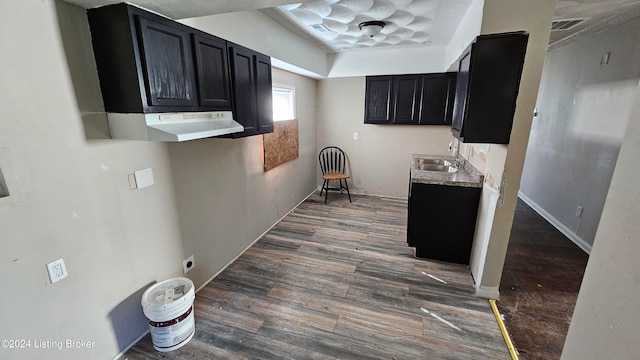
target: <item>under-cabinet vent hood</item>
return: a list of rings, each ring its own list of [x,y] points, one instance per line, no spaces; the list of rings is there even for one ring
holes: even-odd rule
[[[245,131],[243,126],[234,120],[232,112],[227,111],[223,112],[164,113],[141,114],[131,113],[107,113],[112,139],[123,139],[170,142],[178,142],[212,137]]]

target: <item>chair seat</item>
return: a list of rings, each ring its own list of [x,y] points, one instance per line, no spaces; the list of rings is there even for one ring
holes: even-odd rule
[[[333,173],[331,174],[325,174],[321,177],[325,180],[331,180],[348,179],[351,177],[348,175],[337,173]]]

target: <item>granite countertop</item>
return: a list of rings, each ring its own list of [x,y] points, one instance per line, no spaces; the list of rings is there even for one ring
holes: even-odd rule
[[[440,185],[468,187],[477,187],[481,188],[483,184],[483,175],[474,167],[463,158],[460,158],[460,165],[457,171],[453,173],[446,172],[422,170],[416,169],[416,160],[423,159],[441,159],[448,160],[454,163],[454,156],[414,154],[411,160],[411,182],[416,183],[420,183]]]

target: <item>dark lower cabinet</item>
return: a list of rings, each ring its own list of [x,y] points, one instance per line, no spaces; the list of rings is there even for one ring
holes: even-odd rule
[[[409,192],[407,240],[409,246],[416,248],[416,257],[425,258],[463,264],[469,264],[471,249],[474,235],[481,188],[415,183],[411,182]]]
[[[436,73],[430,74],[396,75],[370,76],[366,78],[365,107],[365,116],[364,123],[371,124],[447,125],[451,124],[456,74],[452,73]]]
[[[234,114],[235,120],[244,126],[245,130],[241,133],[230,134],[229,137],[237,138],[273,132],[272,87],[270,58],[267,56],[236,44],[229,43],[229,52],[230,56]]]

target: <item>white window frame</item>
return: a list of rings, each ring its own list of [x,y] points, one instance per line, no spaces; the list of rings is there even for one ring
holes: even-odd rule
[[[289,85],[279,84],[272,84],[273,102],[273,116],[274,122],[281,121],[291,120],[296,119],[296,106],[295,87]],[[279,112],[277,108],[275,93],[277,92],[283,93],[289,95],[288,103],[285,106],[289,107],[285,111]],[[281,113],[288,113],[291,117],[285,115],[281,115]]]

